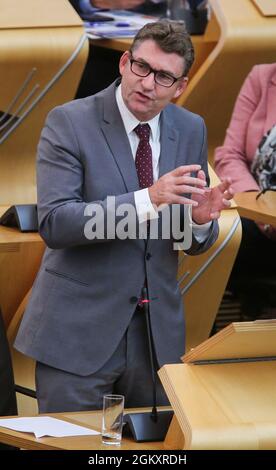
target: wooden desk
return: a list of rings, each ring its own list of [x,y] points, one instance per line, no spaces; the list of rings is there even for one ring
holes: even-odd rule
[[[43,241],[38,233],[24,233],[20,232],[17,228],[6,227],[0,225],[0,252],[4,252],[19,251],[20,244],[25,243],[38,243],[42,245]],[[9,206],[0,206],[0,216],[7,210]]]
[[[32,450],[118,450],[165,450],[164,442],[154,442],[136,443],[130,438],[123,438],[122,445],[117,448],[114,446],[109,446],[101,444],[101,435],[91,436],[76,436],[59,438],[47,437],[36,439],[33,434],[14,431],[9,429],[0,427],[0,442],[13,445],[22,448]],[[46,415],[65,420],[72,423],[85,426],[100,431],[101,425],[102,411],[94,411],[90,412],[60,413]],[[141,409],[141,411],[146,409]]]
[[[262,195],[256,200],[257,192],[253,191],[251,192],[237,193],[234,198],[240,216],[244,217],[266,224],[276,225],[276,192],[269,191]]]

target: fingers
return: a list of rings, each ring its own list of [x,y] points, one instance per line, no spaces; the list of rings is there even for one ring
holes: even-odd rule
[[[178,195],[174,193],[170,193],[167,197],[167,203],[165,204],[172,204],[189,205],[197,207],[198,206],[198,202],[190,198],[182,196],[183,195]],[[156,205],[159,207],[160,203],[159,205]]]
[[[223,180],[218,186],[221,192],[230,191],[232,192],[232,196],[234,194],[232,188],[231,189],[232,180],[231,178],[227,178]]]
[[[229,207],[231,206],[231,202],[230,201],[233,197],[234,196],[234,192],[231,186],[232,182],[231,178],[227,178],[221,182],[217,187],[222,194],[222,200],[223,204],[225,207]]]
[[[195,186],[185,185],[177,185],[173,187],[173,192],[177,194],[199,194],[204,195],[205,193],[205,189],[199,188]]]
[[[192,172],[198,172],[201,168],[201,166],[197,164],[193,164],[189,165],[183,165],[178,167],[174,170],[171,173],[175,176],[182,176]]]
[[[178,176],[174,178],[174,180],[175,184],[180,185],[186,184],[197,185],[202,187],[206,186],[206,181],[196,177],[193,177],[188,175],[186,176]]]
[[[206,181],[206,176],[204,171],[203,170],[199,170],[201,171],[198,171],[197,177],[200,178],[203,182],[204,180],[206,185],[207,184]]]
[[[226,199],[232,199],[234,196],[234,191],[230,185],[224,192],[223,195]]]
[[[222,201],[223,205],[227,208],[231,207],[231,201],[227,199],[223,198]]]

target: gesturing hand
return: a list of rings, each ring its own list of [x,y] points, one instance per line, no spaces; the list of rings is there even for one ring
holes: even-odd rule
[[[160,177],[149,189],[150,201],[158,207],[163,204],[187,204],[197,206],[198,204],[195,197],[191,199],[182,195],[184,194],[192,194],[192,196],[198,195],[196,196],[204,195],[206,182],[205,179],[190,176],[192,172],[199,172],[201,165],[194,164],[190,165],[186,165],[180,166],[174,170]]]
[[[192,209],[192,217],[194,222],[198,224],[203,224],[215,219],[219,219],[221,210],[225,209],[231,206],[230,198],[231,200],[234,193],[231,187],[231,178],[227,178],[215,187],[211,188],[205,188],[204,194],[193,194],[193,199],[198,202],[198,207],[194,206]],[[197,175],[200,180],[205,181],[206,177],[204,171],[200,170]]]

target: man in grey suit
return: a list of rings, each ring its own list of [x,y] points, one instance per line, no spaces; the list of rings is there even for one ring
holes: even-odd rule
[[[182,225],[192,215],[192,236],[188,254],[195,255],[207,250],[217,238],[219,212],[229,204],[232,194],[229,179],[212,189],[208,189],[206,132],[203,119],[169,102],[183,92],[187,84],[187,73],[193,61],[193,47],[182,23],[164,20],[143,27],[137,35],[130,50],[123,54],[120,61],[121,79],[96,95],[57,107],[48,116],[38,148],[38,211],[40,232],[47,247],[15,344],[20,351],[37,360],[36,379],[40,412],[72,411],[94,409],[102,407],[102,396],[107,393],[122,393],[127,407],[148,406],[152,404],[151,376],[144,314],[139,305],[143,285],[148,287],[150,318],[156,365],[179,362],[184,350],[185,332],[182,301],[177,282],[178,251],[174,248],[176,237],[172,229],[164,238],[160,232],[165,216],[175,207],[179,209],[178,221]],[[132,208],[132,236],[125,237],[126,227],[122,230],[126,208]],[[167,402],[162,386],[158,383],[158,405]],[[149,132],[147,142],[137,133],[140,128]],[[151,236],[152,223],[159,230],[156,238]]]

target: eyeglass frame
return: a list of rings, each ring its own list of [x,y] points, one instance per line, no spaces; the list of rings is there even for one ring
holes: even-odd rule
[[[186,77],[183,73],[183,75],[179,77],[175,77],[166,72],[161,70],[157,70],[151,67],[147,62],[134,59],[132,54],[130,51],[129,55],[130,55],[129,59],[130,63],[130,68],[132,72],[133,73],[137,76],[142,77],[140,78],[145,78],[151,74],[152,72],[154,75],[154,79],[155,83],[166,88],[171,88],[176,82],[182,78]],[[139,64],[148,66],[149,70],[149,72],[145,75],[140,75],[133,71],[132,69],[132,65],[133,63],[137,63]],[[156,81],[156,74],[159,74],[157,73],[162,73],[171,78],[173,81],[171,85],[164,85]]]

